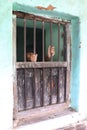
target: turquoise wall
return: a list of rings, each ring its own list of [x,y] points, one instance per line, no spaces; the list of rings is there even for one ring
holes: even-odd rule
[[[87,97],[87,81],[86,77],[87,69],[87,24],[87,1],[85,0],[48,0],[50,1],[44,0],[39,1],[31,0],[24,0],[26,1],[20,0],[12,0],[14,1],[8,0],[1,0],[0,3],[0,104],[1,102],[0,110],[0,114],[2,118],[2,125],[2,130],[4,130],[10,128],[12,125],[12,110],[13,105],[12,98],[13,100],[12,81],[12,4],[16,2],[22,5],[23,5],[20,9],[24,10],[26,8],[23,8],[24,5],[29,7],[28,10],[30,12],[38,13],[38,15],[44,15],[48,17],[50,16],[53,17],[58,17],[65,18],[71,20],[72,35],[71,42],[72,55],[71,66],[71,106],[75,109],[87,114],[87,106],[84,101]],[[51,4],[56,7],[54,11],[50,11],[46,12],[47,11],[42,11],[42,12],[34,8],[36,6],[41,5],[46,7],[50,4]],[[81,24],[79,24],[78,20],[79,22],[78,16],[80,19]],[[4,118],[2,114],[3,114],[4,112],[5,118]],[[8,108],[10,109],[6,111],[6,108]],[[80,25],[80,29],[79,27]]]
[[[0,0],[0,114],[1,118],[0,129],[4,130],[11,129],[12,129],[12,128],[13,120],[12,122],[13,114],[13,96],[12,79],[12,5],[11,1],[5,0]]]
[[[80,47],[79,49],[80,41],[80,28],[79,19],[77,18],[78,19],[73,19],[71,23],[72,23],[72,27],[71,25],[72,30],[71,35],[72,33],[71,44],[72,42],[71,47],[71,52],[72,50],[71,57],[71,106],[77,110],[79,110],[79,99],[80,85]]]

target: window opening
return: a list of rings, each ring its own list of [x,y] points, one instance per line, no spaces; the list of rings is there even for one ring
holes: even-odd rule
[[[65,37],[65,33],[64,26],[66,25],[55,24],[51,22],[50,23],[44,22],[39,22],[35,20],[26,20],[25,18],[23,22],[23,19],[17,18],[17,23],[20,24],[19,22],[22,21],[20,27],[18,24],[17,27],[17,62],[28,61],[30,60],[25,56],[34,57],[30,55],[36,54],[34,56],[36,57],[36,61],[66,61],[65,57],[66,53],[66,46],[64,41]],[[51,54],[47,54],[51,51],[50,49],[53,48],[54,48],[55,54],[52,56]],[[32,22],[32,27],[31,25]],[[58,33],[58,38],[57,36]],[[58,27],[58,31],[57,29]],[[24,40],[24,44],[23,42]],[[61,45],[60,43],[61,41]],[[49,50],[49,52],[47,51]]]
[[[62,103],[66,103],[69,99],[69,90],[70,64],[70,23],[66,22],[61,22],[57,20],[45,19],[32,16],[34,15],[29,15],[28,18],[24,17],[20,18],[17,14],[17,30],[16,57],[16,63],[17,81],[18,107],[18,112],[33,109],[40,107],[49,106]]]

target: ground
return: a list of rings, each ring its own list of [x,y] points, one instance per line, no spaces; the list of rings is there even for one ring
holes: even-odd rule
[[[82,120],[82,121],[69,125],[66,127],[59,129],[55,129],[58,130],[87,130],[87,120]]]

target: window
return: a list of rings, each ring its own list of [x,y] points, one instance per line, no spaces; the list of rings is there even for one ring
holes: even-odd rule
[[[19,118],[20,113],[24,119],[23,112],[24,114],[24,112],[28,114],[32,111],[34,112],[42,109],[47,113],[53,113],[57,112],[60,108],[64,109],[68,107],[69,98],[70,76],[70,22],[68,21],[61,21],[57,19],[46,18],[20,12],[15,12],[13,13],[17,15],[16,21],[14,26],[16,27],[16,37],[13,33],[13,36],[17,39],[13,41],[16,45],[14,50],[16,50],[14,54],[15,56],[15,75],[16,79],[14,89],[14,96],[15,100],[14,104],[15,118]],[[34,53],[33,60],[31,58]],[[52,54],[51,49],[53,49],[53,53]],[[47,112],[47,110],[50,111],[51,112]],[[15,31],[12,32],[15,33]]]

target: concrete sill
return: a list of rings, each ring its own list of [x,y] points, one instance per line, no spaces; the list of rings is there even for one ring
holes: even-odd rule
[[[69,110],[66,110],[59,114],[55,116],[55,115],[50,118],[46,120],[31,124],[22,126],[15,128],[13,129],[16,130],[54,130],[58,129],[56,130],[66,127],[75,123],[77,123],[85,119],[85,117],[77,112],[70,110],[72,109],[67,109]]]

